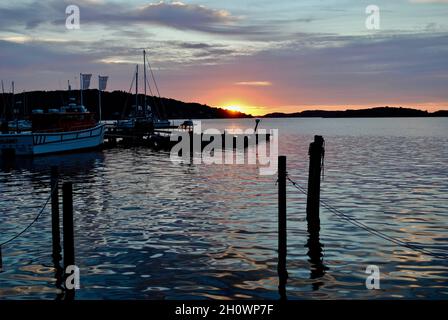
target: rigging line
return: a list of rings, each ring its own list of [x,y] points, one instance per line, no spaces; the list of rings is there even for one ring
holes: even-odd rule
[[[325,201],[321,200],[322,205],[328,210],[335,215],[364,230],[385,240],[392,242],[396,244],[421,253],[441,259],[446,259],[448,256],[435,253],[421,246],[412,244],[399,239],[394,238],[382,232],[378,231],[351,217],[345,214],[339,210],[333,207],[327,203]],[[287,178],[293,185],[295,187],[304,194],[307,195],[307,191],[301,186],[295,182],[288,176]]]
[[[0,248],[1,247],[11,242],[19,237],[27,231],[39,218],[43,213],[52,196],[52,195],[56,189],[57,184],[56,183],[54,187],[51,191],[50,194],[46,200],[43,206],[40,210],[38,214],[36,216],[31,222],[28,226],[27,226],[20,232],[8,240],[0,244]]]
[[[157,93],[159,98],[161,98],[161,96],[158,88],[157,83],[155,79],[155,77],[150,64],[149,61],[146,61],[148,65],[149,71],[150,69],[151,76],[153,80]]]
[[[158,117],[160,117],[160,115],[158,109],[159,109],[156,103],[155,95],[154,95],[152,90],[148,79],[146,79],[146,80],[148,87],[151,97],[152,102],[153,100],[154,107],[157,111]]]
[[[120,118],[124,119],[126,111],[126,107],[129,100],[129,95],[131,92],[134,85],[135,78],[135,74],[133,74],[133,75],[130,87],[127,93],[125,103],[123,108],[122,117]]]
[[[163,112],[165,119],[166,117],[166,109],[162,100],[155,77],[149,61],[147,60],[146,60],[149,69],[158,95],[159,99]]]
[[[150,82],[149,81],[147,77],[146,81],[147,85],[147,89],[148,89],[152,99],[155,104],[155,101],[154,96],[155,96],[151,88]]]

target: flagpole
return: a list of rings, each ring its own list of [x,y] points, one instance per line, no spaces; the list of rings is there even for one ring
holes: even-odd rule
[[[80,73],[80,85],[81,101],[81,106],[83,106],[83,88],[82,79],[83,81],[82,77],[82,73]]]
[[[136,114],[138,111],[138,63],[136,66],[136,83],[135,87],[136,101]]]
[[[101,100],[101,93],[100,80],[100,76],[98,76],[98,86],[99,102],[99,121],[100,123],[102,119],[102,115]]]

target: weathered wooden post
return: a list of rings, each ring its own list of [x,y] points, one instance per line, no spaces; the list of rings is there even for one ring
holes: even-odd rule
[[[283,300],[286,299],[286,291],[285,289],[288,276],[286,266],[287,244],[287,218],[286,195],[286,178],[287,174],[286,169],[286,156],[279,156],[278,159],[278,265],[279,287],[280,298]]]
[[[60,261],[61,257],[60,234],[60,229],[59,206],[59,185],[58,181],[59,177],[58,168],[57,166],[52,166],[51,169],[51,210],[52,214],[51,218],[52,228],[52,240],[53,256],[53,260]]]
[[[68,266],[75,266],[74,237],[73,214],[73,187],[71,182],[64,182],[63,185],[63,232],[64,258],[63,256],[64,264],[64,272],[66,272]],[[74,289],[66,289],[66,299],[68,300],[73,299],[74,295]],[[63,278],[66,279],[67,275]]]
[[[308,231],[316,230],[319,231],[320,229],[320,219],[319,215],[320,199],[320,183],[322,164],[322,160],[324,156],[324,140],[322,136],[317,136],[317,134],[314,138],[314,142],[311,143],[309,149],[309,155],[310,159],[309,166],[308,191],[307,196],[307,209],[306,207],[307,215]]]
[[[309,237],[306,246],[308,249],[308,253],[310,265],[310,279],[314,280],[323,277],[327,268],[323,262],[323,246],[320,242],[320,219],[319,215],[320,201],[320,189],[322,165],[322,161],[325,153],[323,137],[316,135],[309,148],[309,155],[310,159],[309,168],[308,191],[307,198],[307,220]],[[323,283],[322,281],[313,281],[312,286],[313,290],[318,290]]]
[[[62,258],[61,254],[60,231],[59,196],[59,174],[57,166],[51,166],[51,204],[52,214],[51,218],[52,230],[52,255],[55,272],[56,284],[56,288],[62,290],[63,274],[63,270],[60,264]],[[56,300],[60,300],[62,298],[62,294],[58,294]]]

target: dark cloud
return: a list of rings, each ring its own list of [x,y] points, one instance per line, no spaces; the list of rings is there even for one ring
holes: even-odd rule
[[[199,58],[205,58],[203,57],[210,58],[214,58],[216,59],[220,57],[230,56],[231,55],[236,54],[238,53],[233,50],[229,49],[211,48],[209,49],[200,51],[200,52],[193,53],[193,56]]]
[[[183,49],[207,49],[216,47],[216,45],[206,44],[208,43],[196,42],[191,42],[173,41],[168,41],[166,43],[174,47],[180,48]]]
[[[188,30],[232,36],[264,36],[278,31],[277,29],[263,25],[245,25],[242,19],[233,15],[227,11],[209,8],[205,6],[193,4],[187,4],[180,2],[166,2],[150,3],[144,6],[136,7],[117,3],[101,2],[78,1],[77,5],[80,7],[81,19],[81,24],[91,24],[104,25],[116,28],[138,24],[157,25],[183,30]],[[34,29],[46,23],[55,26],[65,27],[65,10],[67,5],[71,5],[74,1],[67,1],[52,0],[44,2],[36,2],[26,5],[19,5],[11,7],[0,7],[0,26],[5,27],[21,26],[27,29]]]
[[[44,21],[45,21],[45,12],[48,12],[48,9],[46,5],[39,2],[35,2],[30,4],[20,4],[13,6],[0,7],[0,26],[3,31],[11,31],[13,28],[18,26],[27,29],[31,29],[36,27]]]
[[[11,72],[24,73],[31,72],[64,71],[71,70],[75,73],[80,69],[87,67],[93,67],[94,61],[100,57],[99,54],[90,53],[87,55],[80,54],[78,52],[67,50],[67,44],[55,42],[46,42],[34,41],[23,43],[17,43],[0,40],[0,69],[5,73]],[[76,45],[76,42],[71,45]]]
[[[133,24],[149,24],[158,25],[183,30],[188,30],[227,35],[237,35],[241,36],[248,35],[259,36],[270,34],[274,29],[263,26],[257,26],[245,25],[241,18],[232,15],[228,12],[224,10],[211,9],[205,6],[193,4],[187,4],[180,2],[161,2],[130,9],[116,5],[112,8],[107,5],[107,14],[104,13],[106,4],[99,4],[90,6],[83,9],[83,22],[108,25]]]
[[[124,18],[128,21],[151,22],[181,29],[195,29],[200,30],[209,27],[226,25],[236,21],[238,19],[232,16],[231,16],[229,12],[222,10],[211,9],[204,6],[192,4],[185,4],[181,2],[174,2],[170,3],[161,2],[154,4],[150,4],[140,8],[127,12],[130,13],[121,17]]]
[[[239,53],[236,49],[232,49],[226,45],[220,44],[211,44],[200,42],[194,42],[172,41],[164,42],[164,44],[169,46],[180,51],[180,52],[185,51],[189,52],[193,58],[210,59],[215,59],[217,60],[234,55],[238,55]]]

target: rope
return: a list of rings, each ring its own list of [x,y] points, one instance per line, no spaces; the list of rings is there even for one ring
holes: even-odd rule
[[[322,200],[319,200],[325,208],[335,215],[360,228],[370,233],[371,234],[401,246],[433,257],[441,259],[446,259],[448,256],[435,253],[421,246],[412,244],[399,239],[395,238],[384,233],[376,230],[368,226],[354,218],[349,216]],[[292,180],[288,175],[287,177],[288,181],[292,183],[294,187],[307,196],[307,191],[301,186],[297,183]]]
[[[31,223],[26,226],[23,230],[8,240],[0,244],[0,247],[2,247],[7,244],[13,241],[18,238],[26,232],[39,218],[43,213],[47,205],[50,200],[53,193],[56,189],[55,189],[55,186],[51,191],[43,206],[40,210],[38,214],[36,216],[31,222]],[[58,184],[54,185],[56,186]]]

